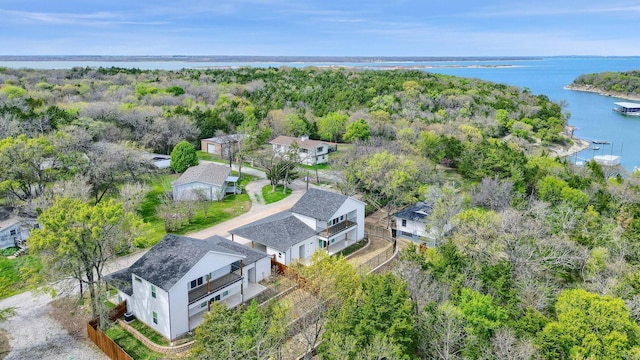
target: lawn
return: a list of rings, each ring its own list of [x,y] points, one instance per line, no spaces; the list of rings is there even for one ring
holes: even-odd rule
[[[204,214],[204,210],[202,206],[196,205],[196,210],[191,223],[184,225],[172,233],[181,234],[201,230],[228,220],[249,211],[251,206],[251,202],[247,194],[242,194],[238,195],[228,195],[220,202],[209,202],[207,217]],[[149,182],[151,189],[143,201],[139,212],[145,223],[148,223],[148,233],[143,244],[136,244],[140,247],[147,247],[155,244],[166,234],[164,222],[157,214],[156,209],[162,203],[164,194],[171,191],[171,182],[177,178],[177,175],[157,175],[150,179]],[[243,174],[239,184],[242,189],[249,182],[257,178],[247,174]],[[231,173],[237,175],[236,171]]]
[[[166,338],[156,331],[145,324],[136,319],[128,325],[133,327],[148,339],[152,341],[153,343],[164,346],[168,346],[169,342]]]
[[[270,204],[281,200],[285,198],[290,195],[292,191],[291,188],[287,188],[286,194],[283,191],[283,185],[277,185],[275,192],[272,192],[272,185],[268,184],[270,185],[265,185],[262,189],[262,194],[266,204]]]
[[[131,334],[120,326],[116,324],[106,330],[106,335],[113,340],[124,350],[135,359],[146,359],[153,360],[167,357],[165,355],[152,351],[143,344]]]
[[[0,298],[5,298],[25,290],[31,285],[27,279],[30,274],[35,274],[39,273],[42,267],[39,257],[28,255],[10,259],[0,256]]]

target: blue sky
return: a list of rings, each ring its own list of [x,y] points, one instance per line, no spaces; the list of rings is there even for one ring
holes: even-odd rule
[[[309,1],[301,0],[195,0],[191,1],[141,0],[0,0],[0,55],[259,55],[348,56],[479,56],[640,55],[640,1],[607,0],[557,1],[485,0],[438,1],[428,0]]]

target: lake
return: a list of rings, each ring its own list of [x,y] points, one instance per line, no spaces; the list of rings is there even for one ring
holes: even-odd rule
[[[381,69],[391,67],[424,67],[424,71],[436,73],[475,78],[527,88],[536,94],[544,94],[554,101],[565,100],[568,104],[565,110],[571,114],[569,123],[578,128],[573,135],[588,140],[606,140],[610,145],[599,145],[599,150],[586,150],[577,155],[579,160],[588,160],[594,155],[612,154],[622,156],[622,166],[630,170],[635,166],[640,166],[640,118],[626,117],[612,111],[613,102],[623,100],[596,94],[566,90],[563,88],[581,74],[611,71],[640,70],[640,57],[549,57],[535,60],[473,61],[393,62],[360,63],[346,62],[342,63],[328,62],[305,63],[301,62],[288,63],[278,62],[196,62],[174,61],[132,62],[76,61],[0,61],[0,67],[20,68],[24,67],[44,69],[51,68],[70,68],[75,66],[104,67],[116,66],[129,68],[175,70],[186,68],[231,67],[249,66],[256,67],[273,67],[338,66],[376,68]]]

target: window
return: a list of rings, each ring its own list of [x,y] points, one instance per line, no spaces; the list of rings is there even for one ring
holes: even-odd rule
[[[224,297],[226,297],[229,293],[228,289],[227,291],[224,291],[222,295]]]
[[[402,221],[402,226],[406,226],[407,225],[407,221],[408,220],[404,219]]]
[[[323,147],[322,146],[318,146],[320,147],[317,147],[317,152],[320,153],[323,151]]]
[[[135,281],[141,283],[142,283],[142,281],[139,277],[135,277]]]
[[[197,279],[197,282],[198,286],[203,285],[203,278],[201,277]]]
[[[151,285],[151,296],[154,298],[158,297],[157,296],[156,291],[156,287],[153,285]]]
[[[12,236],[16,235],[16,230],[14,229],[10,231],[10,235]]]
[[[302,148],[298,150],[300,151],[298,152],[303,153],[308,153],[308,149]]]
[[[200,306],[202,308],[203,308],[207,306],[207,302],[205,301],[206,302],[202,302]]]
[[[158,324],[158,319],[157,312],[153,311],[152,314],[153,322],[154,324]]]

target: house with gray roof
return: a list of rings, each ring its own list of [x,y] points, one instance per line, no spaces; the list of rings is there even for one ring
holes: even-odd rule
[[[199,199],[202,194],[207,200],[221,200],[226,194],[233,193],[240,193],[237,183],[239,179],[237,176],[231,176],[231,170],[228,166],[215,163],[202,163],[202,164],[188,168],[178,179],[172,182],[173,198],[178,201],[195,200]]]
[[[395,237],[407,239],[416,242],[424,242],[431,243],[434,238],[434,230],[426,231],[426,218],[432,213],[432,206],[424,202],[418,202],[394,214],[392,224],[392,236]]]
[[[334,143],[317,140],[312,140],[307,136],[306,135],[299,137],[279,136],[271,141],[273,152],[284,154],[292,150],[294,142],[297,146],[297,152],[301,162],[306,165],[322,164],[328,162],[328,154],[331,148]]]
[[[208,311],[213,301],[223,301],[229,306],[234,306],[248,300],[247,291],[254,296],[265,288],[257,283],[271,275],[271,259],[264,253],[215,235],[204,240],[169,234],[128,268],[112,274],[108,276],[108,282],[117,289],[120,299],[127,301],[127,311],[171,341],[194,328],[202,321],[203,312]]]
[[[230,231],[233,240],[250,242],[253,248],[265,252],[273,257],[277,262],[287,265],[295,261],[301,261],[306,262],[316,250],[321,249],[333,254],[364,238],[364,203],[351,197],[333,192],[314,188],[310,188],[291,209],[277,213],[268,217],[237,228]]]

